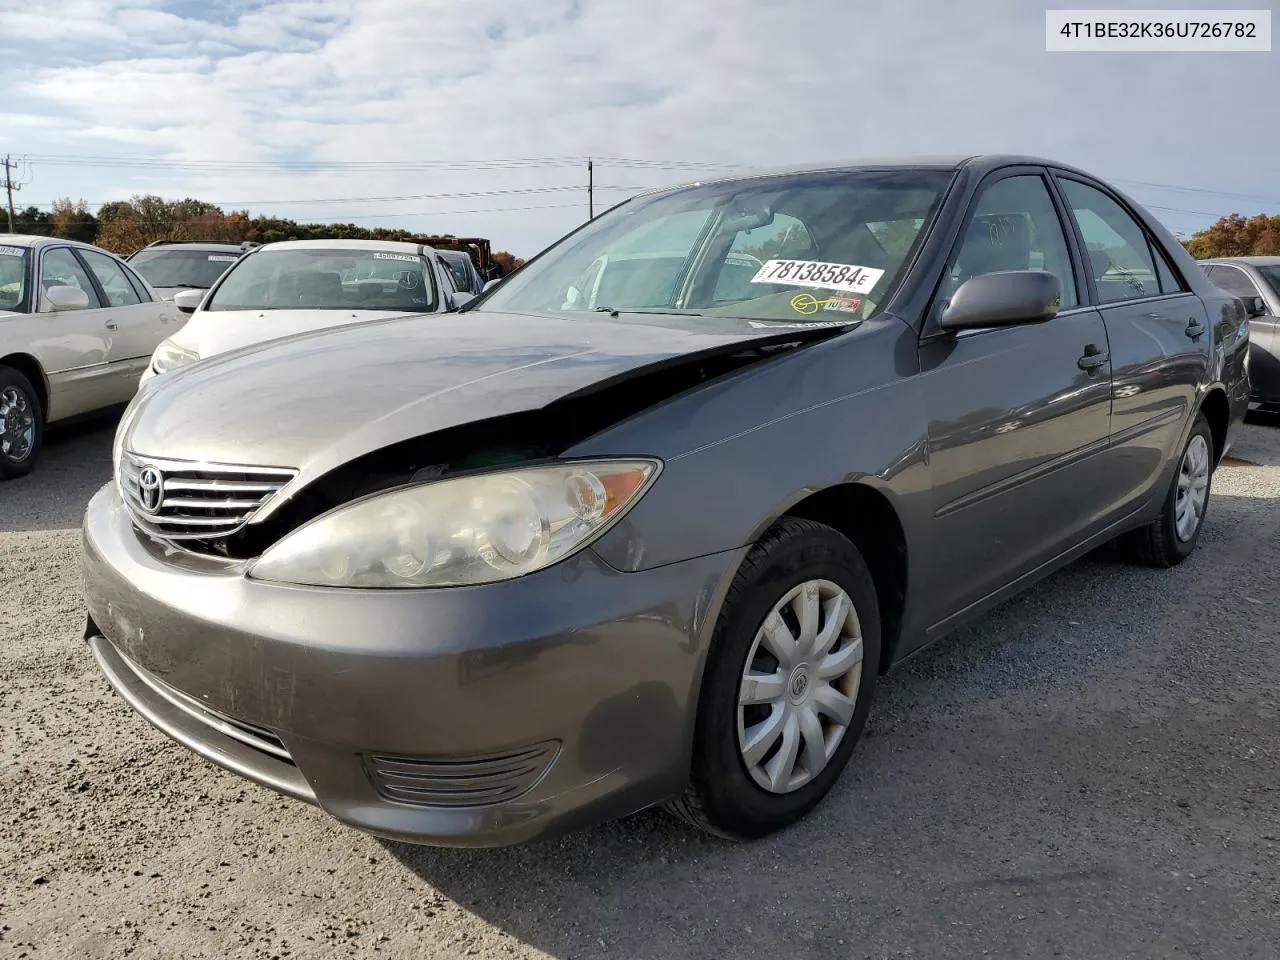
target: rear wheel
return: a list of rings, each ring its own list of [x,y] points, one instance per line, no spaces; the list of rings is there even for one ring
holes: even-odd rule
[[[37,394],[29,380],[19,371],[13,368],[0,366],[0,479],[16,478],[29,473],[34,466],[42,444],[44,414]]]
[[[668,806],[673,813],[698,827],[733,840],[765,836],[802,818],[822,800],[846,766],[869,712],[879,662],[880,624],[874,581],[856,546],[834,529],[807,519],[785,518],[753,548],[731,585],[713,637],[699,704],[690,784],[683,797]]]
[[[1214,443],[1211,429],[1205,417],[1200,413],[1195,422],[1180,459],[1178,468],[1158,518],[1128,535],[1125,544],[1131,557],[1139,562],[1156,567],[1170,567],[1180,563],[1193,551],[1199,539],[1208,505],[1214,466]]]

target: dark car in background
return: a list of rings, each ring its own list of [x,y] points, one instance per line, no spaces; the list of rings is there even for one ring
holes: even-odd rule
[[[212,287],[222,274],[245,253],[260,245],[252,242],[224,243],[200,241],[157,241],[127,257],[131,267],[141,274],[163,299],[170,300],[184,290],[206,290]]]
[[[1079,170],[1029,157],[967,157],[826,166],[710,181],[638,196],[591,220],[457,313],[335,327],[234,351],[145,384],[123,417],[113,446],[114,479],[91,499],[81,533],[89,644],[112,685],[151,723],[212,761],[378,835],[423,843],[489,845],[519,842],[657,804],[722,837],[756,838],[800,819],[826,796],[851,756],[882,671],[1094,548],[1117,540],[1136,561],[1167,568],[1190,556],[1202,531],[1213,474],[1247,408],[1246,325],[1238,301],[1213,285],[1167,229],[1120,192]],[[628,263],[612,301],[586,295],[601,263]],[[649,254],[681,259],[676,270],[632,271]]]
[[[1249,316],[1250,344],[1248,357],[1252,400],[1270,410],[1280,410],[1280,256],[1215,258],[1200,262],[1211,282],[1241,299]]]

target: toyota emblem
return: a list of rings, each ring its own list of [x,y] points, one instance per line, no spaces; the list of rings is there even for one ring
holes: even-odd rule
[[[159,511],[163,501],[164,485],[164,477],[160,470],[153,466],[149,465],[142,468],[138,477],[138,497],[140,505],[144,511],[150,514],[155,514]]]

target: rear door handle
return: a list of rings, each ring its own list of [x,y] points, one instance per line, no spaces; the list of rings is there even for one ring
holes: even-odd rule
[[[1185,330],[1186,336],[1196,342],[1206,331],[1207,327],[1197,319],[1193,317],[1189,321]]]
[[[1108,362],[1108,353],[1101,351],[1095,344],[1088,344],[1085,348],[1085,352],[1077,361],[1079,368],[1086,371],[1091,372]]]
[[[118,323],[114,320],[107,320],[105,325],[107,329],[114,331],[118,329]]]

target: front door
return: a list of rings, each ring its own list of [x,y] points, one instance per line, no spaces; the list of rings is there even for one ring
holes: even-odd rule
[[[1018,168],[994,175],[979,191],[922,335],[920,360],[926,407],[935,537],[923,562],[929,565],[930,633],[948,628],[956,619],[1101,529],[1103,495],[1092,465],[1106,446],[1110,425],[1110,361],[1106,329],[1099,312],[1082,304],[1083,289],[1060,211],[1040,168]],[[1045,323],[947,334],[933,326],[944,302],[966,279],[989,272],[1039,268],[1059,275],[1063,291],[1060,315]]]
[[[47,372],[51,386],[48,419],[53,421],[115,404],[109,371],[109,361],[113,332],[110,327],[110,312],[105,309],[99,293],[84,267],[69,247],[51,247],[41,251],[37,292],[39,299],[37,313],[32,316],[31,347]],[[90,303],[86,309],[53,311],[43,293],[53,286],[69,286],[82,289]]]

